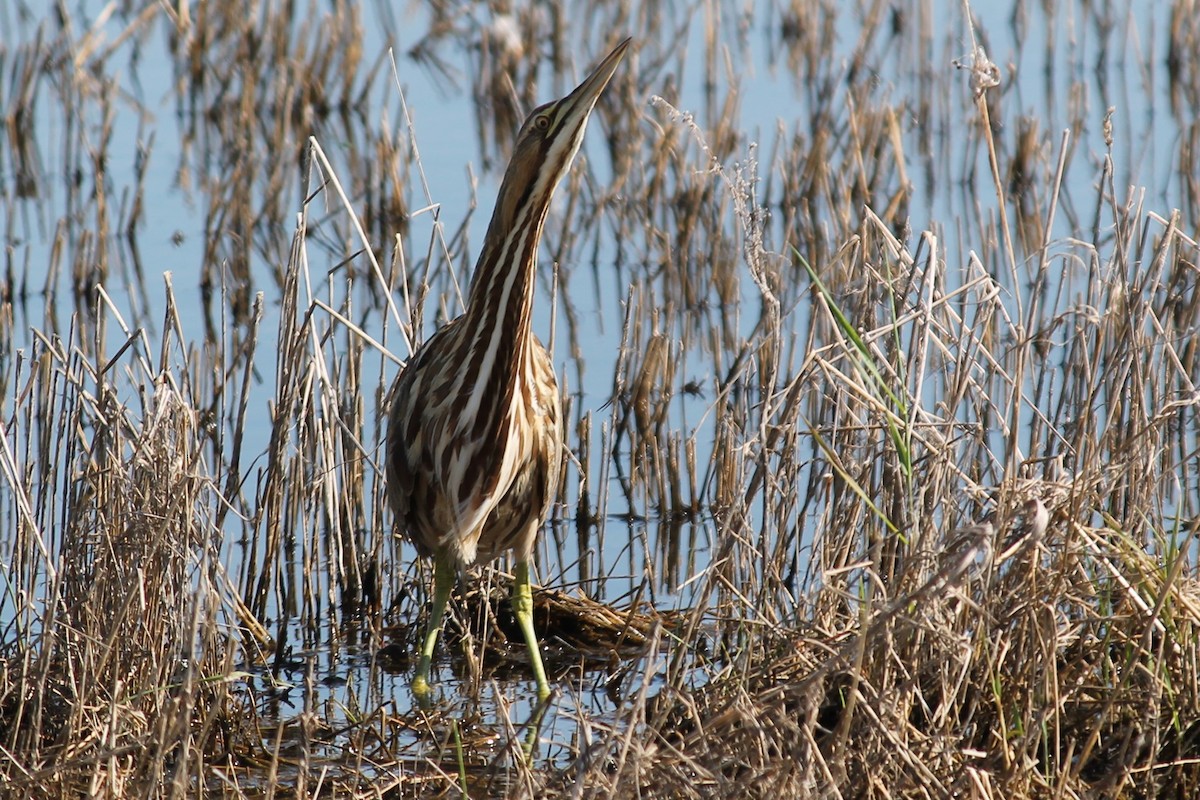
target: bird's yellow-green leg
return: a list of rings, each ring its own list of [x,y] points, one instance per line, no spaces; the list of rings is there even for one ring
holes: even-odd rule
[[[433,603],[428,627],[420,653],[419,663],[411,685],[413,693],[419,698],[426,697],[430,691],[429,675],[433,654],[442,625],[446,605],[455,581],[457,570],[447,553],[439,551],[435,557],[434,574],[434,592]]]
[[[549,696],[550,690],[541,658],[539,647],[533,625],[532,613],[533,607],[528,564],[527,560],[519,560],[515,568],[515,576],[512,594],[512,605],[515,616],[525,638],[538,687],[539,700]]]

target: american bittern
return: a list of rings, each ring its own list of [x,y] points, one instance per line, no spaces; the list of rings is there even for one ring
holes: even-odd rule
[[[428,694],[430,665],[450,591],[461,568],[513,551],[517,560],[511,605],[526,642],[541,698],[550,694],[533,625],[528,561],[557,489],[563,442],[558,390],[550,355],[531,330],[535,269],[540,238],[553,192],[573,161],[590,115],[630,42],[625,39],[575,90],[563,98],[534,109],[519,130],[470,285],[465,312],[440,329],[414,353],[395,381],[387,437],[387,494],[398,532],[414,544],[420,556],[435,558],[432,613],[411,687],[417,696]]]

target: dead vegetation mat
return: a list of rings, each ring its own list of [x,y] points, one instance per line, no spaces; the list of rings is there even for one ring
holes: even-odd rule
[[[1197,586],[1151,567],[1145,556],[1133,557],[1122,535],[1110,529],[1087,529],[1057,515],[1044,540],[1015,548],[1005,564],[987,556],[962,571],[933,570],[912,588],[855,615],[847,604],[834,615],[844,626],[749,633],[743,650],[698,686],[668,685],[648,698],[635,735],[607,754],[608,767],[588,774],[601,779],[592,796],[933,798],[938,797],[1200,797],[1200,697],[1197,693]]]

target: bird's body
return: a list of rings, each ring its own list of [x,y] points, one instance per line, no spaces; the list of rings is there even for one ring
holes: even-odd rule
[[[464,313],[439,330],[415,352],[395,381],[387,435],[387,495],[399,534],[414,544],[420,555],[436,559],[433,613],[413,682],[415,693],[427,693],[429,668],[447,598],[459,570],[474,563],[486,562],[510,550],[517,556],[512,606],[524,633],[541,696],[550,693],[533,631],[528,562],[556,492],[564,442],[558,390],[550,355],[533,334],[531,325],[537,251],[552,193],[574,158],[591,112],[629,44],[626,39],[570,95],[534,110],[518,133],[472,280]]]
[[[457,564],[485,563],[512,549],[521,560],[530,557],[538,529],[549,511],[561,461],[562,433],[557,383],[548,352],[536,338],[528,335],[528,343],[512,343],[492,367],[487,380],[477,381],[483,365],[456,359],[471,331],[466,314],[444,326],[413,356],[397,381],[388,436],[388,494],[397,526],[423,557],[433,557],[445,549]]]

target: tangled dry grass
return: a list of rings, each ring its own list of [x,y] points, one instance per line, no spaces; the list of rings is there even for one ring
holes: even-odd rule
[[[547,232],[545,298],[553,296],[572,440],[559,507],[542,540],[537,619],[560,693],[549,709],[521,707],[526,678],[506,614],[502,570],[485,570],[454,599],[455,629],[439,661],[452,699],[422,712],[395,696],[429,579],[389,535],[377,476],[386,385],[410,343],[455,311],[471,256],[469,214],[443,212],[422,186],[421,126],[398,101],[386,56],[366,51],[361,8],[336,4],[323,16],[268,2],[253,19],[229,2],[109,8],[105,19],[28,26],[29,7],[4,26],[28,34],[0,48],[6,126],[0,156],[7,243],[0,350],[0,797],[516,797],[1191,798],[1200,795],[1200,615],[1197,349],[1200,186],[1190,176],[1197,88],[1195,3],[1174,2],[1140,71],[1111,68],[1109,52],[1133,58],[1120,32],[1136,8],[1080,8],[1081,30],[1100,39],[1099,55],[1065,55],[1046,42],[1047,96],[1041,116],[1020,105],[1020,69],[991,62],[981,47],[952,64],[937,26],[932,8],[867,4],[853,20],[857,39],[833,57],[843,14],[830,4],[764,4],[771,64],[797,77],[798,112],[770,136],[741,128],[740,105],[755,94],[733,66],[748,52],[739,17],[625,3],[551,14],[523,4],[479,26],[448,4],[431,5],[426,30],[398,61],[475,90],[483,164],[503,164],[505,130],[597,41],[576,31],[672,30],[691,37],[692,55],[647,34],[596,115],[597,148],[572,175]],[[196,265],[145,264],[153,175],[164,168],[148,121],[126,186],[112,167],[119,113],[152,116],[120,74],[163,42],[181,145],[173,173],[201,216]],[[1115,73],[1153,87],[1161,70],[1170,78],[1158,124],[1177,130],[1166,186],[1135,156],[1145,133],[1118,112],[1097,113],[1077,97]],[[1069,25],[1056,11],[1015,5],[1013,27]],[[684,114],[684,80],[696,63],[705,75],[700,109]],[[39,112],[63,121],[61,149],[40,140]]]

